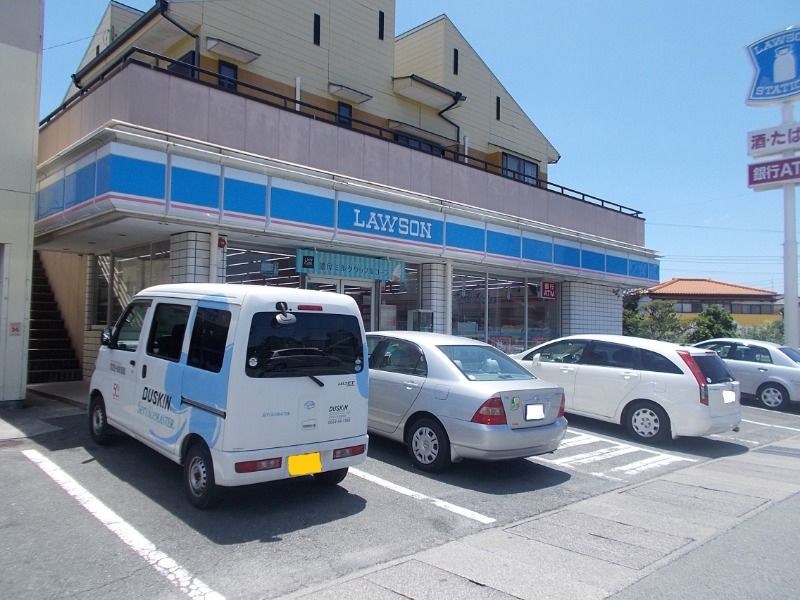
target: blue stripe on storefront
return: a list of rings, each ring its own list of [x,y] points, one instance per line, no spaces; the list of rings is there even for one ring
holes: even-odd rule
[[[606,272],[606,258],[605,254],[587,250],[581,250],[581,264],[582,268],[595,271]]]
[[[571,247],[558,244],[554,244],[553,262],[558,265],[561,265],[580,268],[580,252],[578,248]]]
[[[649,268],[648,263],[631,259],[629,262],[629,275],[635,277],[644,279],[648,278],[648,274]]]
[[[483,229],[466,225],[449,222],[446,225],[446,239],[448,248],[468,250],[479,252],[484,252],[485,237]]]
[[[648,280],[660,281],[660,268],[659,264],[655,263],[648,263]]]
[[[628,263],[627,259],[611,255],[606,255],[606,272],[619,275],[627,275],[628,271]]]
[[[164,200],[166,185],[166,168],[164,164],[121,156],[112,155],[104,158],[100,162],[110,157],[107,187],[106,191],[115,192]],[[98,195],[104,192],[100,191],[100,181],[105,175],[98,164]],[[104,180],[103,186],[107,185]]]
[[[68,175],[64,179],[64,208],[69,208],[94,197],[94,176],[96,168],[95,163],[92,163]]]
[[[37,219],[48,217],[64,210],[64,180],[60,179],[52,184],[40,190],[37,194]]]
[[[548,242],[523,237],[522,242],[522,257],[526,259],[549,263],[553,263],[553,244]]]
[[[506,256],[516,258],[520,258],[520,241],[521,239],[519,235],[514,235],[487,230],[487,252],[495,255]]]
[[[307,224],[328,227],[334,227],[334,203],[333,199],[281,188],[273,187],[271,191],[270,208],[270,217]]]
[[[172,167],[171,174],[171,201],[211,208],[219,208],[219,176],[178,167]]]
[[[225,178],[224,183],[224,201],[223,205],[226,210],[234,211],[252,215],[265,216],[266,212],[266,186],[254,183],[229,178]]]

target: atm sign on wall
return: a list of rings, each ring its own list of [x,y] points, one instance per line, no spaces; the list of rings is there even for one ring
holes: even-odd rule
[[[557,299],[557,283],[544,281],[541,285],[541,298],[546,299]]]

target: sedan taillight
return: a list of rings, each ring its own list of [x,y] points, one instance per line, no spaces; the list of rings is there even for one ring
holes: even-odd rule
[[[493,397],[482,404],[472,417],[471,422],[487,425],[503,425],[507,424],[506,416],[502,401],[500,397]]]
[[[562,391],[560,405],[557,417],[560,417],[565,416],[565,393],[563,392]]]

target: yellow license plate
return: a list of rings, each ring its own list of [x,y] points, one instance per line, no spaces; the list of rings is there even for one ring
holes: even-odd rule
[[[299,476],[322,472],[321,456],[318,452],[301,455],[293,455],[288,457],[288,471],[290,476]]]

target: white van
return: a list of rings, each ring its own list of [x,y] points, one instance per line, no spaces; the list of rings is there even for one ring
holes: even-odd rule
[[[189,502],[200,509],[212,506],[219,499],[219,486],[236,486],[311,474],[322,483],[337,485],[346,476],[348,467],[365,461],[367,450],[368,371],[364,328],[357,305],[350,296],[301,289],[225,284],[177,284],[155,286],[137,293],[114,327],[105,331],[90,386],[89,419],[91,436],[100,445],[110,441],[114,428],[128,434],[183,466],[184,486]]]

